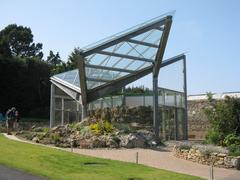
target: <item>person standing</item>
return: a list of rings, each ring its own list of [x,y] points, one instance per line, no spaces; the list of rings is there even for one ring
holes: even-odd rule
[[[15,126],[16,118],[15,114],[16,112],[16,108],[14,107],[11,108],[10,117],[10,122],[11,130],[14,130]]]
[[[6,122],[7,134],[10,135],[11,135],[10,121],[10,117],[11,109],[8,109],[6,113]]]
[[[17,109],[15,112],[15,116],[14,127],[17,131],[19,127],[19,118],[20,120],[19,116],[19,112]]]

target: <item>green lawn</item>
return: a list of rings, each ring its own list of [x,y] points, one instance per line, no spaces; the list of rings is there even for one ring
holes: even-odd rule
[[[128,163],[85,156],[63,151],[45,147],[18,142],[11,140],[7,139],[2,135],[0,133],[0,164],[2,164],[29,172],[31,173],[48,177],[51,179],[82,179],[86,180],[91,179],[124,179],[128,180],[133,179],[137,180],[148,179],[162,179],[164,180],[169,179],[173,180],[188,179],[200,179],[200,178],[167,171],[149,167],[143,165],[139,165],[132,163]]]

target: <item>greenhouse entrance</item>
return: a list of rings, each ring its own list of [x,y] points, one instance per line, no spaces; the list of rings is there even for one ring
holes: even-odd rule
[[[165,139],[187,139],[187,118],[186,114],[187,110],[186,95],[186,56],[183,54],[164,60],[163,57],[172,21],[172,15],[169,14],[158,17],[103,40],[81,50],[77,56],[78,66],[76,69],[58,74],[51,77],[50,127],[81,121],[84,118],[88,116],[90,110],[95,109],[102,109],[107,107],[132,106],[151,106],[153,114],[153,125],[155,134]],[[129,96],[123,92],[124,87],[133,82],[144,77],[149,74],[152,74],[152,88],[151,93],[147,95]],[[169,88],[165,85],[161,86],[161,82],[163,82],[164,70],[174,64],[181,64],[180,70],[182,79],[181,84],[182,89]],[[167,81],[169,82],[168,78],[177,76],[172,73],[167,76]],[[117,91],[123,91],[120,94],[112,95]]]

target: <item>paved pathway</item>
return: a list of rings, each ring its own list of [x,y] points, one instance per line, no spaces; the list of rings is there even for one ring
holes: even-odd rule
[[[136,158],[136,152],[140,153],[139,154],[139,163],[145,165],[162,169],[164,169],[181,173],[202,177],[208,180],[209,176],[209,166],[203,165],[174,157],[171,152],[162,151],[158,151],[147,149],[79,149],[75,148],[77,149],[73,149],[74,153],[78,153],[80,154],[103,158],[123,161],[130,162],[135,162]],[[231,169],[218,168],[214,168],[214,180],[240,180],[240,171],[235,170]],[[29,142],[27,141],[21,140],[15,137],[16,136],[12,136],[4,135],[9,138],[20,141]],[[68,148],[62,149],[64,148],[56,148],[64,150],[69,151],[71,150]]]
[[[37,176],[32,175],[25,172],[21,171],[11,168],[1,165],[0,166],[0,180],[46,180],[45,178]]]

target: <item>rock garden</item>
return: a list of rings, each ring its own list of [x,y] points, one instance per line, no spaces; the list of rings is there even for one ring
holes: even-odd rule
[[[111,120],[110,114],[107,110],[101,111],[99,110],[95,112],[91,112],[91,116],[78,123],[69,124],[62,126],[57,126],[51,129],[49,128],[37,127],[33,126],[30,130],[23,130],[16,133],[16,135],[22,138],[33,141],[37,143],[47,144],[51,144],[56,146],[65,148],[73,146],[73,147],[86,148],[122,148],[120,147],[129,148],[145,148],[155,146],[160,143],[159,139],[155,137],[152,131],[151,126],[146,126],[146,123],[143,127],[139,122],[129,123],[123,120],[121,116],[121,120]]]
[[[53,128],[49,128],[42,126],[38,123],[35,125],[31,124],[30,128],[24,124],[20,124],[21,130],[17,131],[16,135],[21,138],[33,141],[37,143],[48,144],[66,148],[73,146],[73,147],[86,148],[134,148],[138,147],[141,148],[145,148],[155,146],[160,143],[160,139],[155,137],[152,131],[152,111],[151,107],[142,107],[140,106],[131,108],[127,107],[122,107],[98,109],[91,111],[88,118],[85,119],[78,123],[73,123],[62,126],[57,126]],[[4,122],[0,127],[0,132],[5,132]]]

